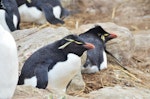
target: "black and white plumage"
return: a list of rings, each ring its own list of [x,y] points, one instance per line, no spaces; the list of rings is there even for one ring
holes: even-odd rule
[[[83,52],[89,49],[93,49],[94,47],[94,45],[89,43],[84,43],[79,37],[79,36],[74,35],[70,35],[65,37],[64,38],[46,46],[38,50],[29,57],[26,61],[22,69],[21,74],[19,77],[18,85],[29,85],[40,88],[45,88],[63,91],[65,92],[68,84],[75,75],[80,71],[81,71],[81,60],[80,56],[84,53]]]
[[[17,49],[15,41],[11,34],[5,30],[4,30],[2,26],[0,24],[0,99],[11,99],[13,95],[16,88],[17,83],[18,79],[18,62]]]
[[[87,57],[86,62],[83,67],[82,72],[85,73],[94,73],[99,71],[100,70],[107,68],[107,64],[106,49],[106,42],[112,39],[117,37],[117,35],[115,34],[106,32],[101,26],[95,26],[95,27],[87,31],[86,32],[79,35],[85,42],[88,42],[94,44],[95,48],[96,49],[94,49],[87,51]]]
[[[20,21],[20,17],[17,4],[15,0],[1,0],[0,3],[0,21],[1,27],[2,25],[4,29],[10,32],[10,31],[14,31],[21,28],[19,26]]]
[[[59,0],[16,0],[18,5],[19,12],[21,17],[21,21],[24,22],[33,22],[39,24],[43,24],[47,22],[47,21],[52,24],[59,24],[57,23],[63,24],[64,22],[61,18],[65,17],[69,15],[69,13],[66,9],[65,10],[62,6]]]

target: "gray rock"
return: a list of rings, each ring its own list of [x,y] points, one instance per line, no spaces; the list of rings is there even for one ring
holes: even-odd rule
[[[17,86],[17,88],[15,92],[14,97],[11,99],[149,99],[150,95],[150,90],[141,88],[129,87],[123,87],[119,86],[111,87],[107,87],[100,89],[96,91],[94,91],[86,95],[86,98],[84,97],[70,96],[65,94],[53,93],[53,94],[48,91],[49,90],[40,89],[29,86]]]
[[[80,97],[65,95],[67,94],[57,93],[51,93],[50,91],[42,89],[35,88],[30,86],[17,86],[15,93],[12,99],[87,99],[85,98]]]
[[[70,84],[67,89],[67,93],[71,93],[69,94],[74,93],[83,92],[85,88],[85,83],[82,77],[81,72],[79,72],[72,80]]]
[[[130,87],[126,87],[116,86],[114,87],[108,87],[97,90],[99,91],[94,91],[90,93],[91,97],[88,99],[149,99],[150,97],[150,90],[141,88],[137,88],[133,87],[134,88]]]
[[[135,46],[134,50],[135,48],[133,55],[134,59],[139,62],[139,66],[138,64],[139,67],[143,66],[147,66],[147,70],[148,69],[150,69],[148,67],[150,67],[150,60],[149,62],[150,58],[150,30],[140,30],[142,31],[137,31],[133,32],[135,40]],[[148,71],[150,72],[149,70]]]

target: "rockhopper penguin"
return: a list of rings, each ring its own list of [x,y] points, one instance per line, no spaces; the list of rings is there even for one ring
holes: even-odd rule
[[[106,49],[106,42],[112,39],[117,37],[117,35],[113,33],[109,33],[105,31],[102,27],[97,25],[98,26],[96,26],[93,28],[87,31],[86,32],[79,35],[82,39],[83,40],[86,42],[88,42],[94,44],[95,48],[91,50],[88,50],[87,53],[87,57],[86,62],[83,67],[82,69],[82,73],[94,73],[99,71],[100,70],[107,68],[107,64]]]
[[[63,24],[64,22],[64,21],[60,19],[63,18],[69,15],[69,11],[68,11],[62,7],[62,6],[59,0],[16,0],[18,5],[19,12],[21,17],[21,21],[24,22],[33,22],[39,24],[45,24],[47,21],[52,24],[59,24],[57,23]]]
[[[90,43],[86,43],[82,41],[79,37],[80,36],[73,35],[69,35],[60,40],[57,41],[42,48],[41,48],[32,54],[25,62],[21,71],[21,75],[19,77],[18,85],[30,85],[36,87],[45,89],[46,88],[55,90],[59,90],[65,92],[68,84],[76,74],[80,71],[81,71],[81,60],[80,56],[82,55],[84,51],[95,48],[94,47],[94,45]]]
[[[4,30],[2,26],[0,24],[0,99],[11,99],[13,95],[16,88],[17,83],[18,79],[18,62],[17,49],[15,41],[11,34],[9,33],[5,30]]]
[[[16,30],[21,28],[19,26],[20,21],[20,17],[17,4],[15,0],[0,0],[0,24],[3,28],[9,32],[11,31],[11,32]]]

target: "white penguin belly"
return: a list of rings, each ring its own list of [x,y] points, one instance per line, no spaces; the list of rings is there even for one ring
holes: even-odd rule
[[[43,24],[47,22],[44,15],[42,11],[39,10],[35,7],[27,7],[27,5],[25,4],[21,5],[19,8],[19,12],[21,17],[21,21],[24,22],[33,22],[39,24]]]
[[[106,53],[107,52],[103,51],[103,61],[100,65],[100,70],[108,68],[107,67],[107,58]]]
[[[55,17],[56,18],[60,19],[61,13],[61,7],[60,6],[56,6],[54,7],[53,8],[53,13]]]
[[[14,93],[17,83],[18,79],[18,62],[17,49],[16,44],[14,40],[14,39],[11,34],[4,30],[3,29],[1,25],[0,26],[0,48],[1,46],[0,51],[0,99],[7,99],[12,97]]]
[[[36,87],[37,85],[37,80],[36,76],[31,77],[33,78],[25,79],[24,81],[24,85],[29,86],[31,86]]]
[[[0,24],[1,24],[3,28],[9,32],[10,32],[10,30],[6,22],[5,15],[5,10],[0,10]]]
[[[13,23],[15,27],[16,28],[17,28],[18,20],[17,16],[15,15],[13,15]]]
[[[60,90],[65,92],[66,90],[66,88],[71,79],[77,74],[77,72],[81,71],[81,58],[78,56],[74,54],[68,54],[68,59],[66,61],[62,62],[58,62],[53,68],[53,69],[48,72],[48,80],[49,78],[48,84],[48,88],[56,90]]]

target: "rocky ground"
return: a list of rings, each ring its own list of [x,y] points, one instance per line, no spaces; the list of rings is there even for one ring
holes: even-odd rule
[[[128,0],[114,0],[110,1],[100,0],[75,0],[69,0],[74,2],[68,2],[64,5],[72,10],[76,13],[65,19],[65,24],[56,26],[48,24],[41,25],[37,25],[33,23],[21,23],[21,29],[23,30],[16,31],[12,33],[17,43],[18,48],[19,62],[19,73],[25,60],[35,51],[39,48],[45,45],[61,38],[71,33],[76,34],[82,33],[92,27],[96,24],[98,24],[105,28],[108,32],[112,32],[116,33],[119,37],[107,43],[107,48],[120,62],[127,70],[125,70],[119,66],[117,62],[112,57],[108,56],[108,68],[99,72],[95,74],[82,74],[83,78],[79,77],[79,81],[77,77],[78,84],[72,85],[68,92],[69,96],[61,93],[53,94],[46,90],[40,90],[36,88],[21,86],[17,86],[17,88],[13,99],[75,99],[125,99],[149,99],[150,97],[150,44],[150,9],[150,0],[138,0],[134,1]],[[63,0],[65,2],[67,1]]]

